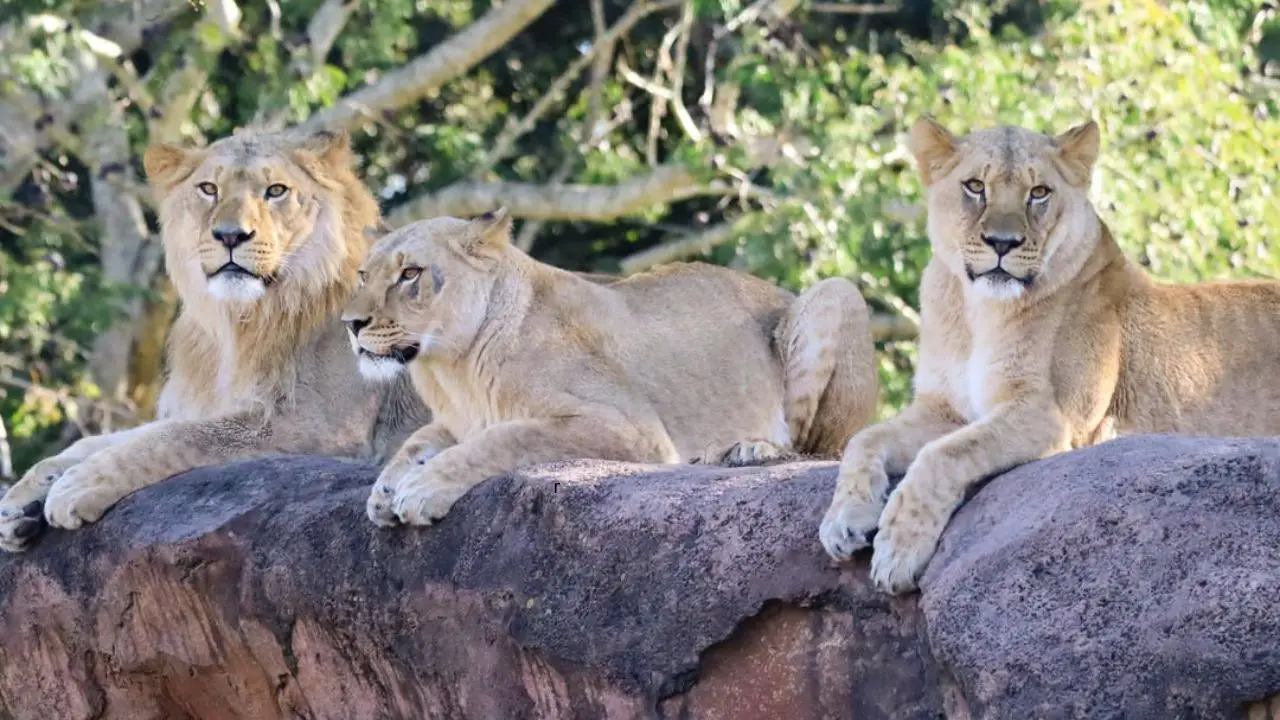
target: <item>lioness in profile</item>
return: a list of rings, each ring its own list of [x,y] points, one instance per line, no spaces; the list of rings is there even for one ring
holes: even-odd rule
[[[60,454],[36,464],[0,501],[0,549],[24,550],[41,530],[41,513],[51,525],[70,530],[98,519],[107,509],[131,492],[194,468],[277,452],[320,453],[382,459],[430,417],[408,382],[374,387],[363,382],[339,321],[340,309],[351,297],[368,243],[363,230],[380,222],[375,199],[353,173],[347,135],[322,132],[308,137],[245,131],[197,150],[160,144],[149,147],[143,160],[159,206],[167,269],[183,305],[168,342],[168,377],[159,401],[159,420],[129,430],[81,440]]]
[[[798,298],[768,282],[728,269],[702,264],[679,264],[613,282],[595,282],[535,261],[509,243],[511,221],[502,209],[472,221],[447,217],[411,224],[379,239],[361,270],[362,286],[344,314],[363,371],[370,377],[395,377],[406,364],[435,420],[412,436],[375,483],[366,509],[374,523],[426,525],[443,517],[456,500],[481,481],[525,465],[578,458],[664,463],[695,460],[747,465],[792,452],[836,456],[851,435],[873,417],[878,387],[867,308],[853,284],[841,279],[823,281]]]
[[[1099,130],[1092,121],[1053,138],[1016,127],[989,128],[958,138],[926,117],[913,126],[909,142],[926,189],[929,236],[934,255],[923,274],[921,292],[923,326],[913,402],[898,417],[859,432],[847,445],[833,502],[820,526],[820,538],[830,555],[843,559],[875,540],[871,574],[876,584],[894,593],[911,589],[933,553],[943,529],[970,487],[985,477],[1035,459],[1100,442],[1118,433],[1187,433],[1209,435],[1280,434],[1280,349],[1280,282],[1242,282],[1175,286],[1156,283],[1124,256],[1087,198],[1091,174],[1099,149]],[[906,475],[886,500],[889,473]]]

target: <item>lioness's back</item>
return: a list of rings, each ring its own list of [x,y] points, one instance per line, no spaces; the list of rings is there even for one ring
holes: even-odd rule
[[[613,331],[616,351],[626,369],[660,413],[671,436],[685,442],[679,449],[684,458],[699,455],[709,446],[724,445],[745,437],[785,433],[783,414],[783,369],[773,344],[774,331],[793,299],[789,292],[757,277],[726,268],[702,263],[678,263],[633,276],[603,288],[620,300],[624,309],[607,320]],[[760,403],[760,397],[777,397],[778,403]]]

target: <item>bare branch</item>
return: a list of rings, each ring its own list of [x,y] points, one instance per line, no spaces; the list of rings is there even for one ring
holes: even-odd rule
[[[302,127],[307,130],[353,127],[365,118],[378,117],[381,113],[398,109],[414,102],[464,73],[502,47],[552,5],[555,0],[508,0],[463,30],[398,70],[387,74],[374,84],[349,94],[333,106],[313,115]]]
[[[616,185],[536,184],[517,182],[460,182],[409,202],[389,213],[389,222],[396,228],[420,219],[447,215],[464,217],[481,214],[504,204],[513,216],[528,219],[568,221],[605,221],[638,214],[657,206],[698,196],[719,196],[733,190],[724,183],[704,183],[697,180],[681,165],[663,165],[649,173],[632,177]]]
[[[352,13],[359,6],[359,0],[326,0],[313,16],[307,26],[307,35],[311,53],[311,66],[313,70],[322,67],[333,45]]]
[[[643,18],[655,12],[678,5],[679,0],[662,0],[658,2],[641,2],[634,5],[610,28],[593,43],[592,47],[578,58],[558,77],[524,117],[505,128],[495,140],[491,150],[473,173],[473,177],[483,176],[499,162],[509,156],[518,140],[533,129],[536,124],[554,105],[562,100],[568,88],[594,60],[610,55],[615,42]],[[594,137],[596,128],[588,128],[589,137]]]
[[[688,234],[633,254],[620,261],[620,270],[625,276],[643,271],[653,267],[705,254],[735,237],[735,233],[743,224],[748,215],[743,215],[734,221],[717,225],[697,233]]]
[[[919,323],[902,315],[883,313],[874,313],[871,318],[871,333],[875,342],[898,342],[914,340],[919,336]]]
[[[678,27],[680,32],[675,51],[675,63],[671,73],[671,101],[674,115],[685,133],[694,143],[700,142],[702,135],[683,102],[682,95],[685,70],[687,65],[688,49],[694,16],[693,0],[686,0]]]
[[[809,10],[816,13],[870,15],[883,14],[893,14],[902,10],[901,5],[895,4],[870,4],[839,2],[814,2],[809,5]]]

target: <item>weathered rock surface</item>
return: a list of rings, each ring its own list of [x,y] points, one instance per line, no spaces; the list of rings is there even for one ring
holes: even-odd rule
[[[1125,438],[1085,452],[1059,456],[1009,472],[988,484],[956,515],[924,580],[922,605],[935,655],[954,673],[973,716],[999,718],[1218,718],[1236,716],[1247,703],[1280,691],[1280,441],[1167,438]]]
[[[869,718],[1244,717],[1246,704],[1280,691],[1280,441],[1124,440],[1023,468],[992,481],[957,515],[920,596],[893,599],[869,589],[865,558],[846,568],[829,562],[815,536],[835,478],[833,463],[805,463],[741,470],[580,462],[494,479],[464,498],[446,520],[431,529],[376,529],[362,517],[371,467],[320,458],[278,458],[194,472],[136,494],[84,532],[51,534],[25,555],[0,558],[0,719],[115,718]],[[1280,714],[1280,702],[1254,706],[1250,720]]]

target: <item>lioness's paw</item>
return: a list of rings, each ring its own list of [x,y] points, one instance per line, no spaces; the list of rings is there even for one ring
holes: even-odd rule
[[[860,550],[870,546],[876,530],[880,511],[880,503],[862,502],[847,498],[836,498],[832,503],[822,521],[819,531],[819,537],[827,553],[836,560],[846,560]]]
[[[375,524],[381,527],[390,527],[398,524],[399,520],[392,508],[394,497],[394,488],[388,484],[384,484],[381,480],[374,485],[366,504],[366,512],[369,519]]]
[[[727,451],[721,459],[721,464],[731,467],[741,467],[762,464],[771,461],[785,459],[793,456],[794,454],[770,442],[762,440],[737,442]]]
[[[84,524],[95,522],[122,497],[118,490],[113,488],[110,480],[101,472],[97,471],[91,460],[71,468],[52,485],[44,504],[44,516],[50,526],[71,530],[80,528]]]
[[[875,535],[883,506],[880,496],[875,489],[887,485],[887,478],[881,469],[879,478],[874,475],[875,469],[856,469],[842,464],[833,500],[820,526],[819,537],[828,554],[838,560],[846,560],[859,550],[870,546]]]
[[[29,548],[44,529],[45,523],[42,513],[42,503],[37,499],[22,506],[12,505],[0,505],[0,549],[9,552],[20,552]]]
[[[871,578],[876,587],[888,593],[901,594],[915,589],[919,578],[933,555],[945,524],[940,515],[923,506],[915,497],[906,482],[890,495],[879,522],[879,530],[875,538],[871,570]]]
[[[392,505],[393,511],[402,523],[412,525],[426,526],[443,518],[458,499],[466,493],[467,489],[460,484],[431,478],[426,478],[414,481],[405,481],[397,488]]]

